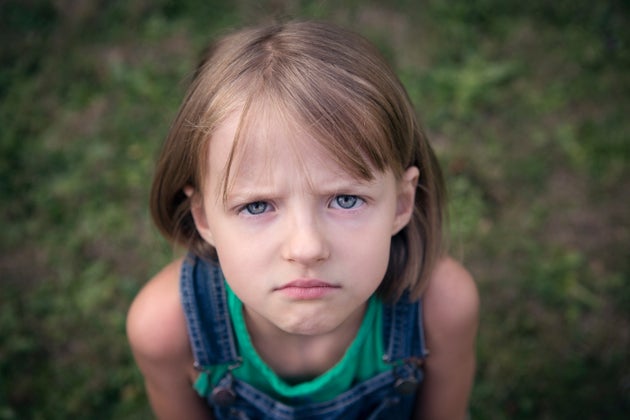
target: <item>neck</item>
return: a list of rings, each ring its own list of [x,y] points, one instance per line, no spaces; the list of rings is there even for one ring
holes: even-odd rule
[[[335,329],[325,334],[313,335],[303,335],[289,333],[280,329],[259,315],[244,308],[244,317],[253,345],[260,356],[267,364],[277,374],[291,383],[296,383],[311,379],[322,374],[339,362],[354,339],[361,325],[367,304],[364,304],[341,324]]]

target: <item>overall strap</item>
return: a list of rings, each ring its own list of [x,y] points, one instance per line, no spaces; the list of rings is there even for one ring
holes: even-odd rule
[[[422,310],[422,300],[410,301],[408,293],[406,291],[401,298],[393,304],[385,304],[383,315],[383,328],[384,346],[386,353],[384,356],[385,361],[389,363],[395,363],[412,359],[424,359],[428,354],[425,344]]]
[[[223,274],[218,266],[193,255],[189,254],[184,260],[181,271],[180,282],[180,293],[196,367],[202,369],[214,365],[237,362],[239,359],[230,320]]]

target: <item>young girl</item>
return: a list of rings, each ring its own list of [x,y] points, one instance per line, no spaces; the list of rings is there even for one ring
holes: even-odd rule
[[[307,418],[461,419],[465,416],[474,373],[474,350],[478,305],[477,289],[467,271],[443,253],[441,241],[445,191],[436,158],[418,123],[404,88],[373,46],[357,35],[325,23],[294,22],[239,31],[216,42],[200,65],[163,148],[152,187],[151,204],[153,219],[166,237],[190,250],[187,256],[168,265],[145,286],[133,303],[128,316],[128,337],[142,373],[153,410],[160,419],[253,418],[278,419]]]

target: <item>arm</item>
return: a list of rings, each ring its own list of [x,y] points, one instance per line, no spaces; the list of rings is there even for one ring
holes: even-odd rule
[[[425,381],[416,400],[416,413],[414,417],[429,420],[461,420],[466,418],[469,398],[472,387],[475,368],[475,341],[478,324],[479,299],[477,289],[471,276],[461,265],[452,259],[447,258],[439,262],[423,297],[425,330],[427,345],[430,351],[425,363]]]
[[[210,411],[204,400],[198,396],[192,387],[192,382],[196,376],[193,366],[193,358],[188,338],[184,315],[179,298],[179,273],[181,265],[181,260],[169,265],[147,283],[132,303],[127,318],[127,335],[136,361],[144,377],[146,389],[151,406],[157,418],[165,420],[170,419],[212,419]]]

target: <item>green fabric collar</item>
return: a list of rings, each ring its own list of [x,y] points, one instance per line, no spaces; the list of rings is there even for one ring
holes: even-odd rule
[[[392,368],[383,361],[382,314],[383,306],[381,301],[374,296],[369,299],[364,318],[355,338],[340,361],[329,370],[314,379],[296,384],[289,384],[276,374],[261,358],[254,348],[243,317],[242,303],[227,285],[228,308],[236,336],[238,351],[242,359],[242,364],[232,370],[234,376],[273,397],[288,404],[304,402],[319,402],[331,399],[347,390],[356,383],[370,378]],[[202,373],[195,384],[195,389],[204,396],[211,392],[211,384],[216,384],[228,369],[228,365],[212,366],[210,371]]]

